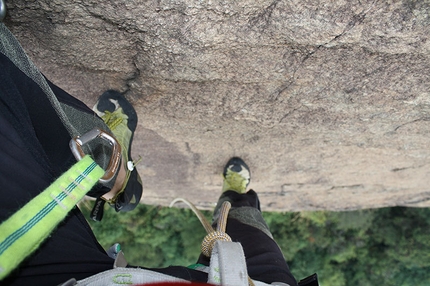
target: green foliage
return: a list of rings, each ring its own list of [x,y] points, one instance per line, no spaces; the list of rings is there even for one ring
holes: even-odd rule
[[[430,229],[430,209],[425,209],[396,207],[371,210],[365,210],[350,212],[321,212],[296,214],[293,226],[291,221],[286,221],[284,225],[280,224],[271,224],[273,234],[276,240],[280,242],[281,248],[288,254],[287,259],[294,274],[298,277],[303,277],[313,272],[317,272],[323,285],[430,285],[429,275],[430,247],[429,233]],[[300,240],[307,241],[307,246],[297,248],[297,242],[289,243],[283,237],[288,237],[289,241]],[[267,214],[272,217],[280,214]],[[296,236],[289,233],[292,229]],[[267,221],[274,221],[271,217]],[[305,229],[296,226],[305,226]]]
[[[390,208],[343,212],[262,213],[263,214],[286,258],[294,275],[300,279],[317,271],[321,285],[430,285],[430,209],[394,207]],[[96,236],[105,248],[116,242],[120,242],[130,264],[148,267],[164,267],[170,265],[188,265],[195,262],[200,252],[199,247],[205,233],[199,221],[189,209],[173,209],[142,205],[132,212],[116,214],[112,209],[107,209],[102,223],[90,222]],[[210,212],[205,212],[206,217],[210,218]]]
[[[181,265],[186,266],[195,263],[200,253],[200,244],[205,235],[205,231],[196,216],[189,209],[165,208],[155,206],[139,205],[136,209],[131,212],[125,213],[116,213],[112,208],[106,207],[103,222],[89,221],[97,238],[102,246],[106,249],[116,242],[120,243],[129,263],[133,265],[137,265],[147,267],[165,267],[171,265]],[[89,210],[85,207],[81,207],[87,218]]]

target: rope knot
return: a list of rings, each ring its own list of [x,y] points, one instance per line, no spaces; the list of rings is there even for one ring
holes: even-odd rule
[[[218,240],[225,241],[232,241],[231,237],[227,234],[225,232],[219,231],[213,231],[205,236],[201,245],[201,250],[203,254],[207,257],[210,257],[214,246],[216,241]]]

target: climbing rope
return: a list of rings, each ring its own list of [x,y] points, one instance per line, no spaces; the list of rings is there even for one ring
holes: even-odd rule
[[[231,237],[225,232],[227,223],[228,214],[231,208],[231,202],[226,201],[221,205],[219,217],[216,230],[215,230],[207,220],[205,216],[189,201],[185,199],[181,198],[177,198],[171,202],[170,207],[179,202],[185,203],[192,210],[199,220],[205,229],[208,234],[204,237],[201,247],[201,251],[206,257],[210,257],[214,246],[216,241],[232,241]],[[251,286],[255,286],[252,280],[248,275],[248,284]]]

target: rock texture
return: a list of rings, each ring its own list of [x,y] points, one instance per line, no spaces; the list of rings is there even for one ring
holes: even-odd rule
[[[323,210],[347,210],[399,205],[423,207],[430,206],[430,124],[430,3],[426,1],[393,1],[239,0],[235,1],[209,0],[156,0],[148,1],[126,0],[38,0],[14,0],[7,3],[9,9],[6,23],[44,74],[55,83],[91,106],[103,90],[113,88],[122,91],[134,104],[140,117],[133,153],[142,156],[142,164],[138,168],[144,180],[144,203],[166,205],[175,197],[186,197],[202,208],[212,207],[220,191],[222,180],[219,175],[226,161],[235,154],[243,157],[251,166],[253,177],[251,187],[260,192],[263,209],[276,211]]]

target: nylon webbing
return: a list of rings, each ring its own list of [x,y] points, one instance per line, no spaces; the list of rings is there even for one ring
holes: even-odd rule
[[[14,269],[43,242],[57,225],[65,218],[68,213],[85,195],[98,181],[104,175],[104,170],[100,167],[87,155],[73,166],[46,189],[0,225],[0,280],[6,276]]]

